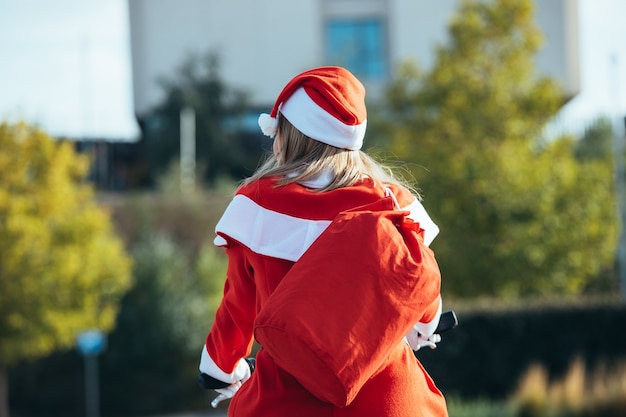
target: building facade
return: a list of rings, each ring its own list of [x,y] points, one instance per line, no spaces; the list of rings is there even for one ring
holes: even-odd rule
[[[368,89],[368,96],[376,98],[389,80],[398,64],[406,60],[413,60],[426,70],[433,64],[435,46],[446,42],[447,25],[462,0],[228,0],[128,0],[130,24],[135,114],[140,118],[162,99],[163,93],[159,86],[159,79],[174,79],[179,68],[189,56],[214,53],[220,58],[220,75],[228,85],[249,91],[253,105],[270,107],[285,82],[298,72],[316,66],[333,64],[346,66],[362,80]],[[535,0],[536,20],[545,37],[545,43],[537,57],[537,67],[540,72],[556,79],[571,98],[579,92],[578,35],[578,0]]]

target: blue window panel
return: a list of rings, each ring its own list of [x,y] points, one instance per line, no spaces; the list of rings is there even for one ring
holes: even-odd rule
[[[328,64],[344,66],[354,73],[359,77],[374,79],[383,79],[387,77],[386,47],[384,26],[380,19],[355,20],[345,20],[329,20],[326,25],[326,59]]]

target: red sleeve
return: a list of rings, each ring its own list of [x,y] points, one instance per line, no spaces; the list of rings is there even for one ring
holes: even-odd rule
[[[425,310],[422,316],[419,321],[423,323],[431,323],[434,319],[438,321],[439,317],[439,313],[441,304],[441,299],[439,296],[431,302]]]
[[[249,355],[253,343],[252,328],[256,310],[255,306],[256,294],[256,289],[254,281],[254,271],[251,266],[248,257],[250,253],[246,247],[230,239],[226,251],[228,258],[228,266],[223,298],[217,311],[214,323],[206,339],[207,352],[221,370],[227,373],[231,373],[240,359]]]

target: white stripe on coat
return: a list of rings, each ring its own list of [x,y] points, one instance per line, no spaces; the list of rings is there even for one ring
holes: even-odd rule
[[[216,226],[215,230],[218,235],[213,242],[218,246],[225,246],[226,240],[220,235],[226,235],[240,242],[256,253],[268,256],[296,262],[332,221],[326,220],[313,220],[300,218],[266,209],[244,195],[236,195],[227,208]],[[409,218],[419,223],[421,228],[425,230],[425,245],[430,245],[439,232],[437,225],[433,222],[420,202],[416,198],[411,204],[400,209],[410,212]]]

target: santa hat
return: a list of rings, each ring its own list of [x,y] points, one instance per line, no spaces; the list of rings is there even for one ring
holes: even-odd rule
[[[294,77],[283,89],[279,95],[272,109],[270,114],[261,114],[258,121],[260,127],[264,134],[271,137],[275,136],[277,132],[277,118],[278,110],[297,129],[310,138],[342,149],[357,150],[361,148],[366,129],[367,119],[365,100],[365,89],[359,80],[347,70],[340,67],[328,66],[308,70]]]

